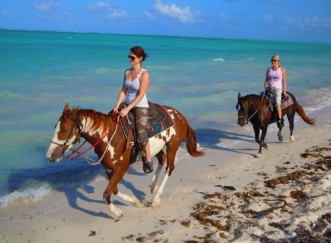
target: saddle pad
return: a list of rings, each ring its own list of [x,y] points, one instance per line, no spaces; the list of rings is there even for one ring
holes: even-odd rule
[[[152,129],[148,131],[148,136],[149,138],[154,136],[169,128],[174,125],[174,123],[172,119],[168,113],[163,106],[157,104],[153,104],[157,107],[158,110],[162,112],[164,118],[159,122],[154,124],[152,123],[150,123],[152,127]]]
[[[284,99],[282,100],[281,104],[281,108],[283,109],[293,104],[294,102],[291,96],[289,95]]]
[[[157,104],[153,104],[153,109],[157,109],[159,114],[159,117],[163,117],[160,119],[156,119],[156,117],[149,117],[150,128],[148,130],[148,137],[150,138],[160,133],[174,125],[174,123],[171,117],[168,113],[163,106]],[[120,123],[122,129],[127,139],[128,135],[130,127],[129,128],[127,119],[123,119]],[[156,120],[160,120],[156,123],[155,122]]]

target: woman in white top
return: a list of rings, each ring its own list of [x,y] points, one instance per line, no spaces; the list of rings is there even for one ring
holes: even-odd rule
[[[280,58],[278,55],[274,55],[271,59],[272,66],[271,67],[267,69],[266,74],[264,85],[266,90],[267,90],[271,93],[272,93],[276,107],[278,115],[278,122],[279,126],[283,126],[284,124],[283,123],[281,107],[281,101],[282,91],[286,97],[288,96],[286,92],[286,69],[280,65]]]
[[[149,56],[145,52],[141,46],[135,46],[130,49],[130,55],[128,55],[130,62],[131,68],[126,70],[124,74],[124,80],[122,88],[119,94],[118,99],[116,105],[113,110],[118,113],[120,105],[124,102],[126,105],[126,107],[120,110],[120,115],[123,117],[127,116],[128,112],[132,111],[135,119],[135,123],[137,132],[137,140],[142,146],[144,150],[145,155],[145,159],[143,159],[143,168],[145,173],[149,173],[153,171],[153,164],[151,159],[150,150],[150,145],[148,137],[147,130],[149,126],[148,119],[148,102],[146,94],[150,83],[150,77],[148,71],[142,67],[142,62]]]

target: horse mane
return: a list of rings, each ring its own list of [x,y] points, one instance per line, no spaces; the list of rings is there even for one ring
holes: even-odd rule
[[[261,95],[252,94],[248,94],[250,95],[247,95],[243,97],[242,97],[245,102],[247,103],[249,109],[250,108],[257,108],[260,104],[262,100],[262,99]]]
[[[98,132],[104,133],[108,131],[110,127],[110,124],[115,121],[115,117],[109,114],[105,114],[98,111],[96,111],[92,109],[79,109],[77,115],[80,119],[85,127],[91,132],[100,131]]]

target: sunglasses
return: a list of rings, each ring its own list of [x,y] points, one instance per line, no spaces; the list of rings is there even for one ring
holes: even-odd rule
[[[277,62],[279,60],[271,60],[271,62]]]
[[[132,61],[133,61],[137,58],[139,58],[137,56],[129,55],[128,54],[128,58]]]

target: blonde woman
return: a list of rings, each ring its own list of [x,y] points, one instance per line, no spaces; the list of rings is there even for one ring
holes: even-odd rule
[[[284,125],[282,117],[281,104],[282,91],[284,94],[286,98],[288,96],[286,92],[286,69],[280,65],[280,58],[278,55],[274,55],[271,59],[272,66],[267,69],[266,74],[264,85],[266,90],[268,90],[273,96],[274,102],[276,106],[278,117],[277,125],[281,126],[285,126]]]

